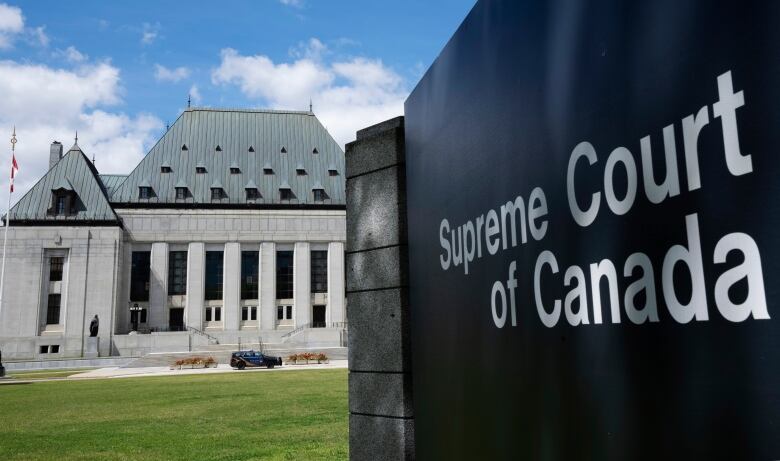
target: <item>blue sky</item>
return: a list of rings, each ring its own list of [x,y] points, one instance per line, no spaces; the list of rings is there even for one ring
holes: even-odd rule
[[[450,0],[375,2],[336,0],[168,1],[164,2],[138,1],[35,1],[0,3],[0,93],[0,131],[9,134],[14,123],[17,127],[17,156],[21,169],[17,183],[22,192],[43,174],[47,166],[49,144],[56,138],[70,147],[75,129],[79,130],[79,143],[90,156],[95,154],[100,172],[128,172],[164,130],[166,122],[172,123],[186,105],[188,93],[192,95],[193,105],[219,107],[262,107],[306,110],[311,97],[316,115],[342,145],[354,138],[354,130],[399,114],[405,98],[474,4],[474,0]]]

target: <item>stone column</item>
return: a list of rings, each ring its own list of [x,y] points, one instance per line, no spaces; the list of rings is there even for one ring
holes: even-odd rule
[[[260,250],[260,266],[259,271],[260,283],[259,287],[260,305],[260,329],[268,330],[272,330],[276,328],[276,250],[274,242],[262,242]]]
[[[202,330],[203,326],[202,320],[203,316],[205,281],[205,245],[201,242],[194,242],[189,244],[188,248],[187,271],[187,287],[185,319],[187,326]]]
[[[298,327],[311,323],[311,266],[310,244],[307,242],[296,242],[294,252],[294,298],[295,326]]]
[[[151,267],[150,274],[149,301],[149,325],[153,327],[159,327],[167,325],[168,270],[169,254],[168,244],[164,242],[157,242],[152,244],[151,250],[150,263]],[[132,252],[129,265],[132,266]]]
[[[224,250],[223,309],[224,323],[224,329],[238,331],[240,324],[240,289],[241,267],[241,250],[239,242],[226,242]]]
[[[347,320],[344,315],[345,301],[345,289],[344,258],[344,244],[341,242],[330,242],[328,249],[328,310],[327,314],[329,322],[343,322]]]
[[[415,457],[408,294],[408,267],[406,225],[405,157],[403,116],[359,131],[356,141],[346,145],[347,211],[347,290],[349,333],[349,363],[350,457],[351,461],[374,460],[411,460]]]

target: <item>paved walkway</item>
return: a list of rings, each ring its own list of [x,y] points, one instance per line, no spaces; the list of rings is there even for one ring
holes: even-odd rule
[[[28,382],[57,381],[69,380],[98,379],[158,376],[169,376],[226,373],[282,372],[287,371],[299,371],[323,369],[343,369],[348,367],[347,360],[332,360],[328,363],[323,364],[293,365],[284,365],[273,369],[261,368],[248,368],[242,371],[235,370],[227,364],[220,364],[214,368],[192,368],[172,369],[168,367],[146,367],[132,368],[110,367],[96,369],[62,378],[50,378],[30,380],[18,379],[3,380],[5,384]]]

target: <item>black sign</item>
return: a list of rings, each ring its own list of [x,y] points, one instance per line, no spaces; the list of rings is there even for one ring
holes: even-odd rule
[[[780,2],[663,0],[648,2],[506,1],[479,1],[406,102],[407,178],[416,450],[420,459],[780,459],[780,143]]]

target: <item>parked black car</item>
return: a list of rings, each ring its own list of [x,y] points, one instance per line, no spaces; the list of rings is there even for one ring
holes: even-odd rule
[[[274,368],[274,366],[282,366],[282,361],[281,357],[269,356],[257,351],[250,350],[248,351],[239,351],[231,353],[230,366],[237,369],[242,370],[246,367],[261,367]]]

